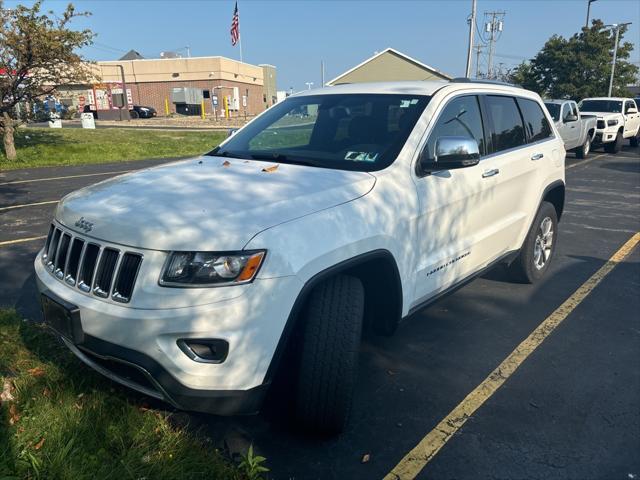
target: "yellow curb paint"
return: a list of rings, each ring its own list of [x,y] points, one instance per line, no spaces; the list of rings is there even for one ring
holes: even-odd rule
[[[0,242],[0,247],[16,244],[21,243],[27,242],[44,239],[46,238],[46,234],[45,236],[40,236],[27,238],[5,241]]]
[[[479,385],[459,404],[400,461],[383,479],[388,480],[401,480],[414,479],[439,451],[467,421],[498,389],[517,369],[538,346],[542,343],[593,290],[633,249],[640,241],[640,232],[633,235],[607,262],[574,292],[571,296],[550,315]]]
[[[17,205],[5,207],[0,208],[0,212],[15,209],[28,207],[45,205],[58,203],[60,201],[58,200],[54,200],[52,201],[38,202],[36,203]]]

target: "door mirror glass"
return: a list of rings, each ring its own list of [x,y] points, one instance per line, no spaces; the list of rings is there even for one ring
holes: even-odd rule
[[[436,142],[434,158],[430,159],[423,156],[420,162],[421,169],[426,172],[464,168],[476,165],[479,161],[480,155],[477,141],[471,138],[455,136],[439,137]]]
[[[577,121],[578,119],[577,115],[572,114],[568,114],[564,119],[565,123]]]

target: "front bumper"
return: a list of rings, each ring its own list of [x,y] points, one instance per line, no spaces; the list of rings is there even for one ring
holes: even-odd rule
[[[617,134],[617,130],[596,130],[593,142],[595,144],[600,144],[609,143],[615,141]]]
[[[78,310],[76,331],[82,332],[71,339],[63,338],[64,343],[83,362],[111,379],[151,397],[163,400],[181,409],[225,415],[254,413],[258,411],[269,383],[267,373],[296,296],[303,284],[295,277],[283,277],[276,279],[257,280],[246,286],[250,289],[246,294],[234,299],[201,306],[169,309],[143,309],[111,304],[101,299],[87,296],[55,279],[44,267],[38,255],[35,266],[39,291],[59,303],[74,305]],[[217,364],[196,362],[189,357],[178,347],[177,340],[185,338],[220,338],[229,342],[229,353],[224,362]]]

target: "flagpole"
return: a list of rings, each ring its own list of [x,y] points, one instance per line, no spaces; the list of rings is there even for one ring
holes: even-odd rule
[[[240,62],[243,63],[243,59],[242,40],[242,34],[240,30],[239,31],[239,42],[240,58]],[[238,25],[239,23],[239,7],[238,9]],[[238,1],[236,1],[236,6],[238,5]],[[238,28],[239,30],[239,25]]]

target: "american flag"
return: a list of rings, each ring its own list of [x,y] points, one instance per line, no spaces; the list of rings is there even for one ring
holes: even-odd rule
[[[239,18],[237,2],[236,0],[235,7],[230,31],[231,37],[231,42],[234,47],[239,40],[240,36],[239,27]]]

